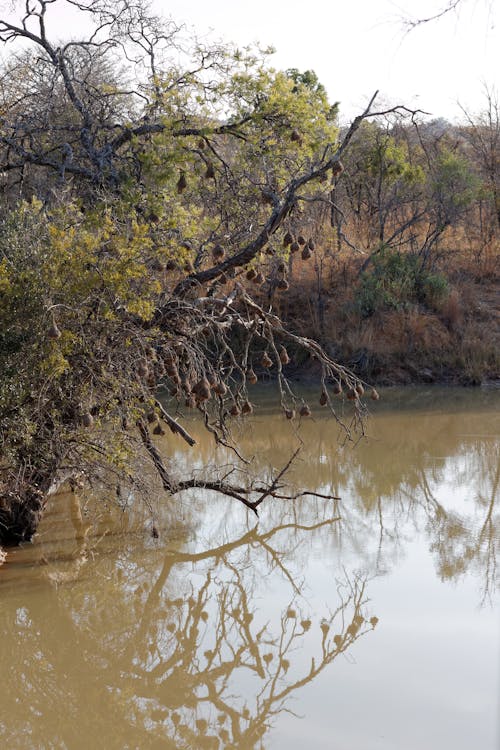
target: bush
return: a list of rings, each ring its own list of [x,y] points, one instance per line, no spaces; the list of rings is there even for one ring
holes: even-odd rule
[[[433,309],[442,302],[449,294],[449,286],[445,277],[441,274],[431,272],[423,268],[419,256],[411,253],[402,253],[391,248],[384,247],[373,257],[371,268],[364,271],[355,293],[355,302],[362,316],[366,318],[383,309],[406,309],[416,304],[422,304]]]

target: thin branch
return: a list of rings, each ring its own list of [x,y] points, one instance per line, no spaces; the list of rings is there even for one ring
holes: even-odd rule
[[[192,447],[196,444],[196,440],[170,415],[167,412],[159,400],[155,400],[155,406],[161,414],[162,419],[166,422],[173,434],[178,434]]]

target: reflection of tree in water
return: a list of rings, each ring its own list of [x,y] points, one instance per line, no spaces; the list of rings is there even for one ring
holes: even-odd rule
[[[477,457],[478,463],[468,462],[469,480],[473,478],[477,488],[476,498],[471,499],[469,512],[460,514],[451,510],[445,510],[438,502],[427,484],[424,501],[427,510],[431,532],[431,550],[436,553],[439,573],[443,579],[456,579],[470,570],[479,573],[482,579],[482,602],[494,594],[498,582],[497,567],[497,559],[500,548],[500,515],[497,505],[500,487],[500,444],[489,441],[482,445]],[[485,478],[490,478],[492,482],[484,482]]]
[[[309,536],[328,532],[338,521],[333,518],[308,525],[282,523],[265,532],[257,527],[219,546],[196,553],[154,550],[139,564],[125,555],[103,556],[93,563],[92,538],[73,511],[76,543],[71,560],[66,562],[64,586],[57,565],[49,563],[39,569],[45,583],[35,600],[20,593],[17,605],[0,611],[3,644],[22,642],[20,649],[2,655],[3,675],[0,738],[11,747],[196,748],[264,748],[266,732],[297,690],[309,683],[378,622],[365,619],[365,581],[355,577],[338,584],[335,609],[320,619],[309,616],[298,588],[296,567],[288,561],[299,549],[282,550],[294,535],[298,544],[307,543]],[[289,604],[266,621],[256,610],[260,582],[273,569],[289,586]],[[96,586],[79,585],[88,567]],[[302,645],[315,655],[307,663],[299,658]],[[68,582],[72,572],[80,576],[73,585]],[[249,551],[255,564],[244,564]],[[88,732],[88,743],[81,739]]]
[[[76,502],[73,507],[74,540],[66,565],[49,563],[37,569],[44,585],[29,597],[24,590],[5,596],[14,565],[2,567],[2,605],[0,609],[2,684],[0,708],[0,744],[13,747],[180,748],[251,748],[264,746],[267,731],[281,710],[290,710],[290,698],[350,647],[353,642],[373,626],[364,612],[365,586],[361,579],[339,586],[332,612],[321,618],[311,617],[303,600],[302,562],[313,544],[330,560],[330,547],[351,547],[356,553],[356,566],[375,574],[387,569],[407,539],[424,532],[442,578],[455,579],[471,571],[481,574],[483,598],[493,592],[497,579],[496,562],[500,537],[498,503],[500,446],[472,423],[465,433],[463,414],[410,415],[406,424],[387,418],[380,420],[377,438],[351,452],[340,449],[331,428],[320,420],[303,426],[304,449],[292,478],[296,485],[342,496],[336,506],[314,498],[282,509],[278,504],[265,506],[258,528],[232,536],[227,527],[226,505],[214,503],[200,521],[200,533],[212,517],[211,537],[222,543],[201,552],[174,552],[174,541],[162,555],[150,539],[151,553],[135,559],[130,532],[117,542],[116,555],[104,555],[94,551],[95,538],[85,526]],[[254,451],[264,457],[254,465],[265,470],[269,461],[280,466],[291,448],[279,418],[252,425]],[[275,580],[286,581],[289,598],[265,618],[256,609],[264,588],[273,588]],[[199,508],[208,507],[206,496],[184,505],[192,510],[185,527],[191,528]],[[233,508],[236,529],[243,523],[244,514],[240,506]],[[50,561],[53,556],[41,537],[40,549]],[[301,653],[314,651],[314,662],[304,663]],[[111,545],[116,524],[110,520],[108,541]],[[181,532],[178,545],[185,551],[186,541]],[[459,504],[452,493],[464,496],[464,486],[468,492]],[[36,737],[43,721],[44,739]],[[208,462],[212,454],[207,446],[204,456]]]
[[[339,512],[353,535],[359,534],[363,527],[364,533],[378,536],[377,573],[384,569],[387,553],[395,555],[404,547],[405,540],[421,530],[425,532],[429,542],[429,548],[435,557],[438,574],[443,579],[456,579],[468,572],[473,572],[482,579],[482,602],[493,594],[498,584],[496,561],[500,550],[500,514],[498,508],[500,452],[499,443],[490,439],[478,439],[473,443],[455,437],[447,431],[445,441],[442,435],[436,434],[423,444],[412,443],[411,439],[400,447],[393,445],[387,451],[385,459],[379,455],[383,472],[367,467],[364,455],[350,477],[344,476],[345,485],[355,488],[349,492],[360,498],[356,506],[343,502],[339,504]],[[455,498],[453,492],[461,493],[463,487],[468,489],[466,501]],[[446,485],[448,496],[440,500],[442,489]],[[345,491],[337,485],[337,490],[342,496]]]
[[[330,493],[343,498],[336,506],[343,523],[334,531],[344,544],[348,543],[362,561],[363,568],[378,574],[392,567],[409,539],[422,532],[426,535],[440,578],[455,579],[470,571],[482,579],[482,600],[490,596],[498,585],[497,562],[500,542],[500,515],[498,510],[500,446],[494,438],[495,423],[488,429],[488,420],[494,410],[487,413],[423,413],[383,414],[372,423],[376,437],[347,450],[339,446],[335,429],[324,419],[302,425],[301,435],[304,447],[292,477],[299,487],[307,486],[318,492]],[[278,466],[284,458],[288,444],[279,420],[263,420],[266,429],[259,432],[255,426],[252,438],[262,456],[272,455]]]

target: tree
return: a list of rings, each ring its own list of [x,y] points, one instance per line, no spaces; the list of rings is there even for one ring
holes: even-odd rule
[[[410,146],[397,131],[397,122],[384,128],[377,122],[365,122],[360,130],[360,138],[346,159],[346,177],[341,188],[337,193],[337,201],[345,207],[345,212],[356,227],[358,240],[368,252],[373,252],[384,246],[402,245],[410,242],[411,238],[426,212],[423,199],[425,174]]]
[[[476,170],[484,186],[483,196],[486,207],[486,217],[482,218],[481,235],[485,236],[486,243],[493,241],[497,238],[500,232],[500,106],[497,92],[485,86],[485,105],[484,110],[475,116],[462,107],[466,122],[461,132],[469,146],[473,162],[476,166]]]
[[[194,441],[178,420],[181,408],[197,408],[216,441],[231,444],[230,421],[253,411],[248,388],[269,367],[276,372],[282,410],[288,419],[310,414],[309,406],[296,396],[284,372],[292,351],[301,349],[317,360],[321,371],[321,403],[333,407],[331,395],[345,391],[354,408],[352,425],[344,425],[347,434],[361,426],[363,387],[350,372],[327,356],[316,343],[286,330],[275,311],[277,297],[287,290],[286,258],[301,248],[296,238],[298,207],[330,196],[325,178],[342,170],[340,160],[363,120],[371,114],[372,101],[339,141],[331,108],[322,89],[310,77],[283,73],[266,66],[265,54],[186,42],[176,24],[153,17],[142,0],[29,0],[19,21],[0,19],[0,39],[6,44],[21,41],[29,46],[9,59],[2,77],[0,131],[0,167],[10,203],[2,218],[0,274],[1,374],[0,397],[1,444],[0,541],[13,542],[32,537],[52,485],[78,472],[87,480],[140,483],[135,463],[139,454],[148,459],[169,494],[200,487],[229,495],[255,511],[268,496],[286,497],[282,481],[286,465],[270,483],[253,482],[235,472],[224,478],[177,477],[150,434],[163,434],[165,426],[192,445]],[[50,14],[63,3],[91,20],[94,28],[84,41],[52,42],[49,32]],[[155,396],[160,385],[170,389],[178,414],[169,414]],[[308,237],[301,253],[304,261],[314,252],[314,237]]]

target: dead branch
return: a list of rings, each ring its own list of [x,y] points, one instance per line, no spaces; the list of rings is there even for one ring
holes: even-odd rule
[[[167,412],[159,400],[155,400],[155,405],[157,409],[160,413],[162,418],[167,424],[172,432],[173,434],[178,434],[187,442],[190,447],[192,447],[196,444],[196,440],[170,415]]]

